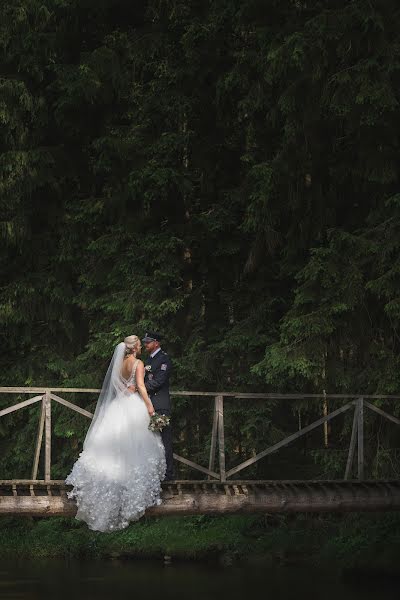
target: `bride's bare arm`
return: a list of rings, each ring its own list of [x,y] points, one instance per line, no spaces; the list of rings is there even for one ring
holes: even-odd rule
[[[144,365],[142,361],[139,361],[136,370],[136,384],[137,388],[145,403],[150,416],[155,412],[153,405],[148,395],[146,388],[144,384]]]

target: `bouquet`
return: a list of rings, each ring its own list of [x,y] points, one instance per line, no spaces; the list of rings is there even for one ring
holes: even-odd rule
[[[156,411],[150,418],[150,422],[148,428],[150,431],[154,432],[158,431],[162,431],[163,428],[169,425],[170,421],[170,417],[164,414],[159,415]]]

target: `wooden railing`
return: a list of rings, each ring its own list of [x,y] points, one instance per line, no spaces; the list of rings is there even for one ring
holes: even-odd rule
[[[271,394],[220,392],[199,392],[175,391],[170,394],[176,397],[182,396],[205,397],[214,398],[213,417],[208,468],[180,455],[174,454],[174,459],[208,476],[209,479],[224,481],[265,457],[288,445],[318,427],[327,423],[339,415],[352,409],[354,410],[352,430],[348,453],[344,479],[350,479],[355,453],[357,446],[357,476],[359,480],[364,480],[364,413],[366,408],[399,425],[400,419],[376,406],[370,401],[379,399],[392,400],[399,400],[400,396],[388,395],[376,395],[314,394]],[[262,451],[227,471],[225,455],[224,401],[231,399],[288,400],[320,399],[325,402],[329,399],[336,400],[347,400],[346,404],[304,427],[300,427],[298,431]],[[0,393],[36,395],[27,400],[0,410],[0,417],[40,402],[41,407],[32,470],[32,481],[37,481],[38,469],[41,450],[44,435],[45,440],[44,473],[44,482],[51,482],[51,412],[52,400],[90,419],[94,417],[92,413],[62,398],[58,393],[99,393],[100,389],[80,388],[0,387]],[[218,470],[214,469],[218,451]]]

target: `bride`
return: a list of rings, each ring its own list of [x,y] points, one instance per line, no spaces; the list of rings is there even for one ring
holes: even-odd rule
[[[138,520],[149,506],[160,505],[161,480],[164,479],[166,467],[164,447],[159,433],[148,430],[149,418],[155,411],[144,384],[144,364],[135,356],[141,352],[141,343],[138,336],[132,335],[116,346],[112,359],[105,377],[92,422],[86,436],[82,451],[65,483],[73,485],[72,491],[68,492],[68,497],[76,499],[78,510],[75,518],[85,521],[92,530],[107,532],[125,528],[132,521]]]

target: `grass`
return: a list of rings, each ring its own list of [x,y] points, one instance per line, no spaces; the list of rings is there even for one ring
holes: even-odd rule
[[[23,558],[77,557],[104,558],[161,558],[168,554],[176,559],[222,561],[226,564],[238,560],[258,560],[282,564],[303,562],[315,564],[336,564],[339,568],[356,569],[374,569],[400,574],[400,513],[371,514],[353,514],[347,515],[251,515],[145,518],[122,531],[105,534],[90,531],[85,524],[69,518],[40,518],[36,519],[3,517],[0,521],[0,558],[18,557]]]

